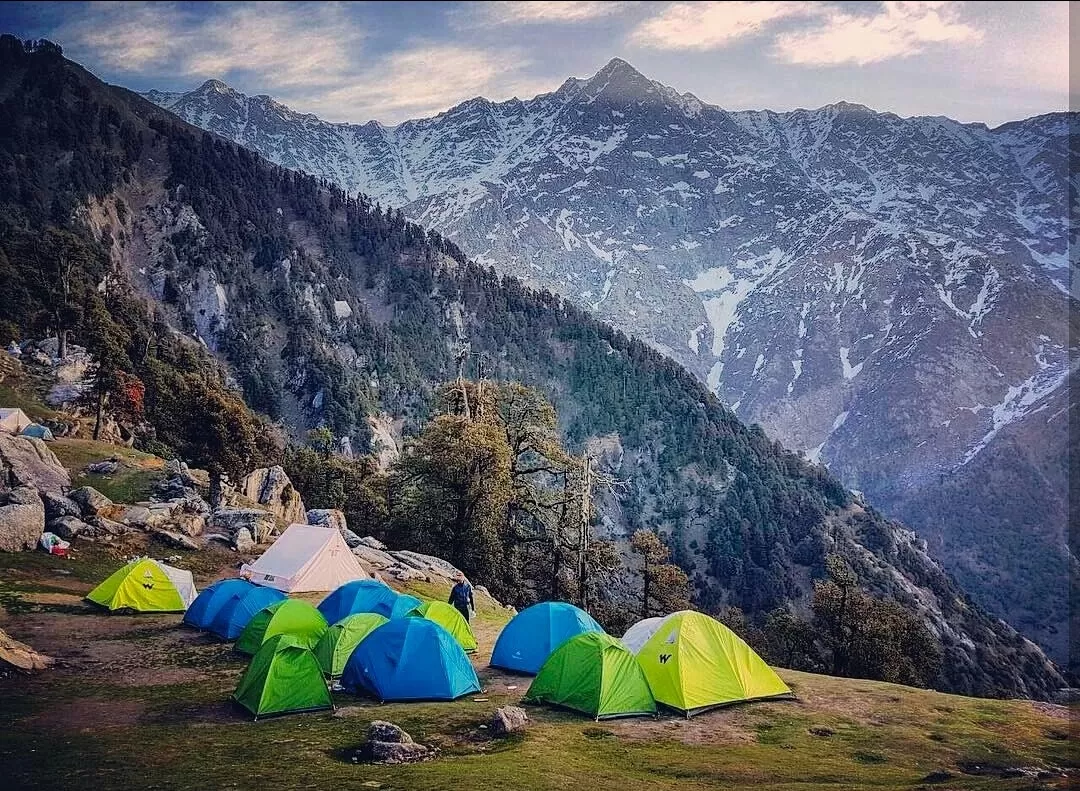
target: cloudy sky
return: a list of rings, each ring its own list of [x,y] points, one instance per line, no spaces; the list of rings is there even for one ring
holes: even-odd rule
[[[617,55],[648,76],[727,109],[815,107],[842,99],[905,115],[941,115],[993,124],[1068,107],[1068,3],[1062,2],[1010,3],[970,2],[732,2],[270,3],[37,3],[0,4],[0,30],[27,37],[47,37],[63,45],[66,54],[108,81],[136,89],[188,90],[215,77],[248,94],[267,93],[295,108],[335,121],[395,121],[431,115],[477,94],[498,100],[555,90],[567,76],[589,76]]]

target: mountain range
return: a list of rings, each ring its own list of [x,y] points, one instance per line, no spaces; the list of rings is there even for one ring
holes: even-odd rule
[[[262,96],[248,97],[213,79],[190,93],[148,92],[145,97],[192,123],[257,151],[278,164],[324,177],[446,235],[478,262],[563,296],[685,365],[741,418],[829,469],[876,506],[913,526],[974,597],[1065,661],[1068,653],[1068,590],[1080,575],[1067,541],[1070,333],[1068,194],[1071,115],[1051,114],[990,128],[939,117],[902,118],[849,103],[789,112],[729,112],[651,80],[617,58],[589,79],[568,79],[558,90],[524,101],[470,100],[434,117],[391,125],[329,123]]]

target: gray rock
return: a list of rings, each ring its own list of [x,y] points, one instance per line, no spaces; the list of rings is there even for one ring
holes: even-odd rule
[[[372,536],[366,536],[361,539],[361,543],[366,546],[376,550],[384,551],[388,549],[385,544]]]
[[[250,531],[246,528],[240,528],[236,533],[232,539],[233,547],[239,552],[251,552],[255,550],[257,545],[251,535]]]
[[[65,515],[52,520],[47,523],[46,529],[63,539],[69,541],[79,536],[86,535],[93,535],[97,529],[75,516]]]
[[[85,469],[87,473],[95,474],[110,475],[115,473],[119,468],[119,462],[112,460],[105,460],[88,464]]]
[[[232,547],[232,539],[230,536],[220,533],[210,533],[203,536],[208,541],[216,541]]]
[[[307,524],[329,527],[336,529],[340,532],[350,548],[354,548],[360,545],[363,539],[348,528],[346,518],[343,512],[337,509],[312,509],[307,512]]]
[[[92,487],[85,486],[74,490],[69,493],[69,498],[77,504],[83,517],[94,516],[104,513],[116,513],[116,506],[110,499]]]
[[[369,725],[368,732],[368,740],[373,742],[398,743],[412,743],[414,741],[410,735],[397,725],[387,721],[375,720]]]
[[[60,493],[50,492],[46,491],[40,493],[45,507],[46,519],[51,521],[66,516],[73,516],[77,517],[81,515],[81,510],[77,503]]]
[[[1057,690],[1052,697],[1053,702],[1059,704],[1066,705],[1080,702],[1080,688],[1072,687],[1065,687]]]
[[[70,476],[55,455],[42,440],[31,437],[10,435],[0,431],[0,485],[21,486],[31,486],[40,493],[46,492],[61,494],[71,485]]]
[[[178,532],[161,529],[153,529],[152,534],[169,545],[178,549],[195,550],[201,549],[201,545],[188,536]]]
[[[29,486],[20,486],[0,495],[0,551],[11,552],[34,549],[44,531],[45,523],[45,510],[43,502],[37,492]]]
[[[128,506],[119,520],[130,526],[145,527],[149,524],[152,518],[152,513],[150,509],[144,506],[138,505]]]
[[[437,575],[449,579],[453,579],[460,573],[458,569],[448,562],[440,558],[411,551],[404,550],[389,552],[395,559],[404,564],[420,571]]]
[[[101,514],[85,516],[84,520],[93,527],[96,528],[95,535],[100,535],[105,534],[113,536],[121,535],[131,530],[127,525],[113,520]]]
[[[208,521],[208,527],[216,532],[222,532],[235,535],[242,529],[247,530],[249,537],[258,542],[262,542],[268,539],[273,533],[276,527],[276,523],[273,515],[266,511],[258,509],[226,509],[215,510]]]
[[[370,741],[369,745],[371,761],[390,764],[410,763],[424,760],[431,756],[431,750],[425,746],[411,742],[403,743],[375,741]]]
[[[307,513],[300,495],[292,485],[290,480],[281,465],[267,468],[258,468],[244,478],[239,487],[240,494],[265,508],[286,524],[307,523]]]
[[[503,736],[524,730],[528,723],[528,717],[526,712],[523,708],[515,706],[508,706],[497,709],[494,713],[490,725],[491,734],[497,736]]]
[[[372,548],[364,542],[352,548],[353,554],[366,564],[380,569],[384,569],[400,565],[386,552]]]
[[[171,529],[189,536],[198,536],[202,534],[206,525],[206,517],[200,514],[186,512],[175,515],[169,525]]]

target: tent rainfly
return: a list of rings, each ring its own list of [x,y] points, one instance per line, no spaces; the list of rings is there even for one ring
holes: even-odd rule
[[[409,616],[416,617],[423,617],[440,625],[450,633],[466,652],[475,652],[478,647],[477,641],[469,623],[454,606],[446,602],[436,601],[426,601],[409,612]]]
[[[586,632],[569,639],[554,651],[541,668],[525,696],[525,703],[547,703],[579,711],[598,719],[656,714],[656,704],[643,671],[633,654],[618,640],[604,633]]]
[[[362,613],[376,613],[388,619],[403,617],[421,604],[421,600],[407,594],[401,594],[380,581],[373,579],[362,579],[349,582],[337,588],[318,604],[318,609],[330,623],[335,623],[353,614]]]
[[[0,408],[0,429],[9,433],[15,434],[19,434],[34,422],[25,414],[21,408]]]
[[[257,585],[273,588],[288,593],[333,590],[346,582],[369,577],[336,529],[318,526],[293,524],[252,564],[244,564],[240,575]]]
[[[340,677],[349,658],[357,646],[373,631],[387,622],[388,618],[376,613],[365,612],[350,615],[330,626],[320,639],[313,650],[325,675],[334,678]]]
[[[637,659],[645,674],[656,701],[689,716],[700,711],[737,702],[773,698],[792,697],[791,691],[771,667],[732,631],[715,619],[696,611],[683,611],[666,616],[656,625],[649,625],[652,633],[636,653]]]
[[[519,612],[503,629],[496,642],[490,662],[491,666],[519,673],[535,675],[554,650],[572,637],[585,632],[604,632],[603,628],[586,612],[566,602],[541,602]]]
[[[112,574],[87,595],[86,599],[111,611],[122,610],[133,610],[139,612],[183,612],[195,600],[197,593],[191,572],[172,567],[153,559],[144,557],[133,560]]]
[[[55,437],[49,428],[40,424],[34,423],[24,428],[21,432],[22,436],[32,437],[46,441],[53,441]]]
[[[305,647],[312,649],[327,630],[328,625],[320,612],[313,605],[298,599],[285,599],[266,606],[254,615],[237,639],[233,649],[239,652],[254,655],[265,641],[278,634],[288,634]]]
[[[257,717],[262,716],[328,709],[334,707],[317,661],[310,649],[300,643],[292,635],[278,634],[263,643],[249,664],[233,696],[234,700]]]

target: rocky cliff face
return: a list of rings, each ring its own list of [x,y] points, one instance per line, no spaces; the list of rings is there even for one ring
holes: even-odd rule
[[[742,419],[830,467],[847,485],[918,528],[983,602],[1064,657],[1068,569],[1076,565],[1065,543],[1065,432],[1070,334],[1067,250],[1069,115],[1047,115],[990,129],[945,118],[904,118],[845,103],[786,113],[725,111],[648,79],[616,59],[589,80],[570,79],[555,93],[497,104],[476,98],[437,116],[395,126],[331,124],[292,111],[266,97],[244,97],[215,80],[188,94],[147,94],[187,120],[258,151],[277,163],[314,173],[405,211],[406,215],[447,234],[479,261],[564,295],[677,359],[702,378]],[[1031,569],[1051,601],[1031,597]],[[1030,502],[1029,517],[1017,521],[1011,503]],[[956,507],[959,492],[981,504],[977,509]]]

